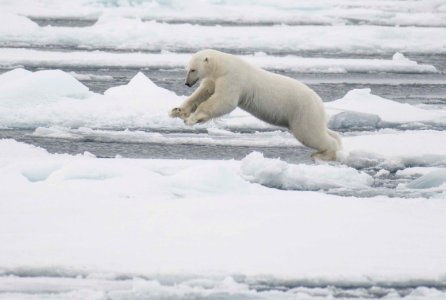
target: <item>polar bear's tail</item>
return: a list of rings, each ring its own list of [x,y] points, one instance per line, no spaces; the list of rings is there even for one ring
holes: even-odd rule
[[[336,150],[341,150],[343,148],[342,145],[342,141],[338,134],[335,132],[329,129],[327,129],[328,134],[333,138],[335,139],[338,145],[338,149]]]

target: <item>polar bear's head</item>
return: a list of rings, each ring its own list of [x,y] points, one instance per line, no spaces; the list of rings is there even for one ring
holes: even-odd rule
[[[185,83],[188,87],[192,87],[195,83],[211,75],[213,68],[213,61],[212,57],[213,51],[211,50],[203,50],[194,54],[190,60],[186,68],[187,74]]]

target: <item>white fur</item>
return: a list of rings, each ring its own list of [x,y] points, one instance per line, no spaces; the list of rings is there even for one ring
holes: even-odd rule
[[[260,119],[271,124],[286,127],[292,132],[296,139],[306,146],[318,150],[311,156],[316,159],[329,160],[336,160],[336,151],[341,150],[341,141],[338,135],[327,128],[326,116],[321,99],[315,92],[303,83],[288,77],[269,72],[249,64],[236,56],[213,50],[203,50],[194,54],[188,65],[186,84],[190,86],[201,80],[199,88],[178,108],[174,108],[169,116],[182,118],[186,124],[191,125],[224,115],[239,107]]]

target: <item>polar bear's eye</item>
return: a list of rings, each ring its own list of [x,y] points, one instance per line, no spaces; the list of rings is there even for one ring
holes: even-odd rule
[[[190,72],[195,72],[196,70],[195,69],[191,69]]]

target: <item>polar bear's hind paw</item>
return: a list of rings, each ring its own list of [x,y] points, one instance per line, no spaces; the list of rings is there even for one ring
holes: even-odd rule
[[[326,151],[320,151],[316,152],[311,155],[312,159],[316,161],[335,161],[336,159],[336,151],[328,150]]]

